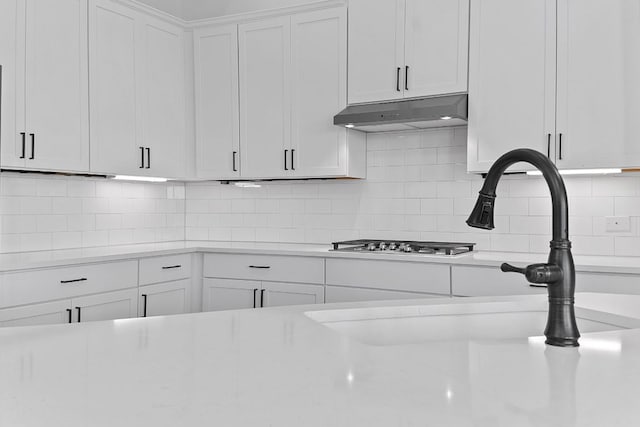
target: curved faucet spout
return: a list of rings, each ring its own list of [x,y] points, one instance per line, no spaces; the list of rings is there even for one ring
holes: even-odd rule
[[[571,243],[568,237],[568,202],[564,181],[554,164],[542,153],[529,149],[515,149],[498,158],[489,170],[475,206],[467,221],[468,226],[490,230],[494,228],[493,218],[497,184],[506,169],[514,163],[527,162],[540,170],[550,189],[552,204],[553,235],[550,244],[551,248],[547,264],[535,264],[523,269],[503,264],[502,271],[523,273],[531,283],[546,283],[549,295],[549,314],[545,331],[547,344],[559,346],[578,346],[579,333],[576,324],[574,311],[575,269],[571,252]]]
[[[505,154],[498,159],[489,170],[480,193],[495,198],[496,196],[495,190],[500,179],[507,168],[516,163],[521,162],[525,162],[530,164],[537,168],[542,174],[550,190],[552,200],[553,216],[553,240],[568,240],[568,205],[566,189],[562,178],[556,167],[547,156],[537,151],[529,149],[516,149]]]

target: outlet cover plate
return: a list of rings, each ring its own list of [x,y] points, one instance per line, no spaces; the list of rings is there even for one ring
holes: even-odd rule
[[[611,216],[609,217],[605,217],[606,225],[606,232],[626,232],[630,231],[630,217],[626,216]]]

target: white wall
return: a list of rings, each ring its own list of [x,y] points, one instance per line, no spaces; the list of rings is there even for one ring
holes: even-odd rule
[[[321,181],[264,183],[262,187],[255,189],[208,183],[191,183],[186,185],[186,239],[327,243],[338,240],[358,238],[409,239],[476,242],[478,249],[525,252],[547,252],[551,233],[551,205],[547,186],[542,178],[522,176],[503,178],[497,189],[496,214],[496,229],[490,232],[469,228],[465,223],[482,183],[481,177],[466,174],[466,128],[368,135],[368,179],[364,181]],[[640,213],[640,177],[627,175],[603,177],[565,177],[570,203],[570,235],[576,254],[640,255],[640,235],[638,229]],[[622,215],[631,217],[631,231],[620,233],[605,232],[605,216]]]
[[[121,182],[97,178],[63,177],[31,174],[1,173],[0,178],[0,252],[13,252],[115,245],[180,240],[184,240],[184,184],[158,184]]]
[[[301,5],[317,2],[319,0],[140,0],[141,2],[186,20],[194,20],[265,10]]]

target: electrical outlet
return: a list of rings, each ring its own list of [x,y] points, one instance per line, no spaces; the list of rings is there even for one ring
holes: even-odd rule
[[[624,216],[616,216],[614,217],[605,217],[606,225],[606,232],[626,232],[630,231],[630,217]]]

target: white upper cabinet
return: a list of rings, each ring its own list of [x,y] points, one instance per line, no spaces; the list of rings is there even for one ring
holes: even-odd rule
[[[556,165],[560,168],[640,167],[640,129],[637,124],[640,113],[640,13],[640,0],[558,0],[558,57],[557,72],[558,80]]]
[[[292,59],[291,63],[292,101],[292,131],[290,167],[294,175],[308,177],[345,175],[347,171],[348,137],[346,130],[333,125],[332,117],[346,106],[346,89],[347,49],[346,42],[347,22],[345,9],[333,9],[294,15],[292,19]]]
[[[89,17],[90,33],[90,48],[92,53],[90,57],[91,123],[91,171],[99,173],[119,173],[130,175],[138,173],[142,164],[139,140],[136,95],[137,90],[136,67],[136,26],[135,17],[131,11],[108,0],[92,0]]]
[[[348,35],[349,51],[349,65],[348,72],[349,90],[349,104],[403,98],[403,88],[401,80],[404,67],[404,0],[349,0],[349,31]]]
[[[86,0],[62,0],[54,2],[43,0],[5,0],[0,7],[3,23],[2,56],[8,59],[4,65],[6,100],[3,99],[3,119],[8,121],[7,130],[3,129],[2,152],[2,166],[8,168],[86,172],[89,168],[87,9]]]
[[[240,127],[242,176],[252,178],[269,178],[280,177],[290,170],[291,116],[290,76],[291,42],[290,18],[285,16],[239,25],[239,56],[240,112],[241,122]]]
[[[555,122],[555,0],[515,2],[511,0],[473,0],[471,4],[469,81],[468,170],[472,172],[486,172],[499,156],[512,149],[526,147],[551,155]],[[516,165],[509,170],[523,170],[525,165]]]
[[[463,92],[467,90],[468,27],[469,0],[349,0],[349,104]]]
[[[635,124],[640,113],[640,84],[636,77],[640,71],[640,0],[554,0],[519,2],[504,0],[474,0],[472,4],[469,91],[468,170],[474,172],[485,172],[502,153],[515,148],[533,148],[549,156],[560,169],[640,167],[640,131]],[[523,169],[522,165],[511,170]]]
[[[184,30],[177,26],[121,5],[111,0],[91,0],[89,19],[90,28],[91,124],[91,171],[95,173],[175,177],[184,176],[185,105],[184,60]]]
[[[237,25],[232,25],[194,30],[195,87],[196,111],[196,173],[199,178],[235,178],[240,176],[240,134],[238,79],[238,46]]]

